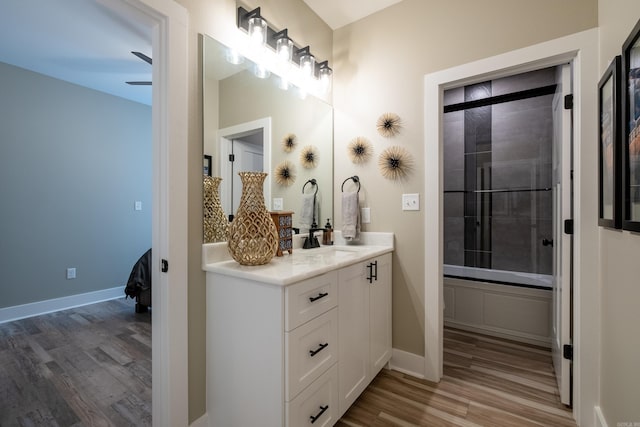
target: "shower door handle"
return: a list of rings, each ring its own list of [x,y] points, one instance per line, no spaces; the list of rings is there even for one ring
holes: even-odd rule
[[[542,241],[542,245],[545,246],[552,246],[553,248],[553,239],[550,240],[545,238]]]

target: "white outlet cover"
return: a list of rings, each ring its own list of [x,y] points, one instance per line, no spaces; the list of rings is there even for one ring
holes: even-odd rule
[[[140,201],[135,201],[134,206],[135,211],[141,211],[142,209],[142,202]]]
[[[67,268],[66,273],[66,278],[69,279],[75,279],[76,277],[76,268]]]
[[[370,223],[371,220],[370,215],[370,208],[366,207],[367,208],[361,208],[361,216],[362,224],[366,224]]]
[[[283,198],[273,198],[273,210],[278,211],[283,210]]]

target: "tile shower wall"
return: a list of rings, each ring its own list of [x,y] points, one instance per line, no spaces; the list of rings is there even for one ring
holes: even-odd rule
[[[444,155],[444,259],[445,263],[503,270],[551,274],[553,249],[541,244],[543,238],[552,239],[552,194],[551,190],[552,166],[552,94],[531,98],[445,113],[443,119]],[[446,91],[444,95],[445,106],[555,84],[555,70],[551,68]]]

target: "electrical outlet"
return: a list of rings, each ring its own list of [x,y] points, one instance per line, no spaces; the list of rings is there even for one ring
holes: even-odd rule
[[[369,224],[371,221],[370,212],[370,208],[366,207],[367,208],[361,208],[361,216],[362,224]]]
[[[76,268],[67,268],[66,273],[66,278],[69,279],[75,279],[76,277]]]
[[[420,211],[419,195],[417,192],[412,194],[402,194],[402,210],[407,211]]]
[[[283,198],[273,198],[273,210],[275,211],[279,211],[283,210]]]
[[[134,206],[134,210],[137,211],[141,211],[142,209],[142,202],[140,201],[135,201]]]

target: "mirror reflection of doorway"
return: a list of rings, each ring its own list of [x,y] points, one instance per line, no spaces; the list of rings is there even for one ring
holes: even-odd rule
[[[220,175],[222,179],[220,190],[221,203],[224,211],[231,221],[238,207],[242,192],[242,186],[238,171],[261,171],[269,173],[264,182],[263,192],[267,209],[271,209],[271,147],[271,117],[257,120],[218,130],[218,138],[220,149]]]
[[[238,208],[242,192],[242,185],[238,172],[249,171],[253,171],[264,172],[264,165],[263,130],[262,128],[251,134],[232,140],[231,145],[232,155],[230,159],[230,163],[231,177],[228,177],[231,184],[231,198],[232,202],[229,214],[230,221]]]

